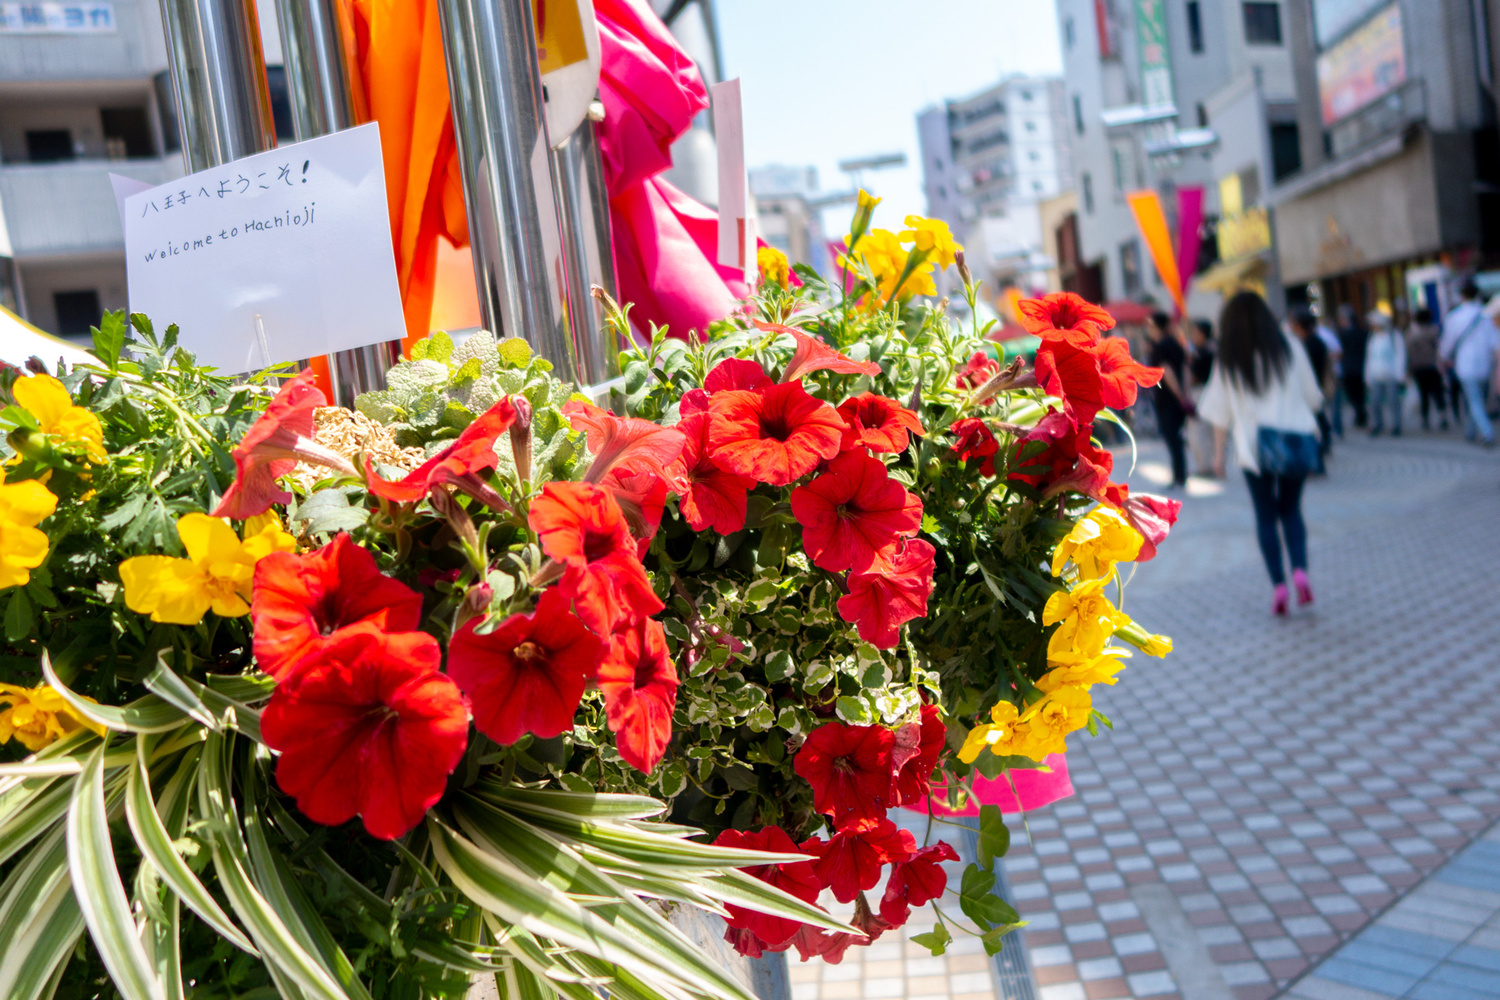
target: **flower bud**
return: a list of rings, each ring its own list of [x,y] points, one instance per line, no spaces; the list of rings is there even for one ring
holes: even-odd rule
[[[470,619],[483,615],[489,611],[493,597],[493,588],[486,582],[481,581],[470,586],[465,593],[463,601],[456,615],[457,626],[460,627]]]
[[[509,433],[515,467],[520,482],[530,482],[532,453],[531,444],[531,426],[533,415],[533,409],[528,399],[520,394],[510,398],[516,414],[515,420],[509,429]]]
[[[971,287],[973,282],[971,273],[967,266],[964,253],[960,248],[955,254],[955,263],[960,277],[966,287]]]

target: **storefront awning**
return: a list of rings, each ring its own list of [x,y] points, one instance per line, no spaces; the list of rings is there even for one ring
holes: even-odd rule
[[[70,365],[81,363],[97,363],[97,359],[73,343],[58,338],[41,330],[0,306],[0,360],[19,367],[24,366],[28,359],[35,356],[41,359],[50,371],[55,371],[58,359],[62,358]]]
[[[1219,262],[1197,276],[1194,283],[1197,289],[1226,295],[1244,289],[1261,289],[1269,272],[1269,264],[1263,255],[1256,255]]]

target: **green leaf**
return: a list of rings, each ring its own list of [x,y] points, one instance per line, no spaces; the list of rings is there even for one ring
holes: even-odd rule
[[[986,871],[976,864],[971,864],[965,869],[962,879],[960,893],[960,909],[986,931],[996,925],[1013,924],[1019,920],[1019,916],[1013,908],[993,892],[997,876],[991,871]]]
[[[171,647],[159,650],[156,664],[141,682],[145,687],[201,724],[209,728],[217,728],[219,723],[189,685],[173,670],[168,661],[175,652]]]
[[[123,311],[112,311],[104,314],[98,326],[92,330],[93,347],[91,352],[112,372],[118,371],[118,364],[126,339],[126,325]]]
[[[62,824],[56,824],[48,835],[13,868],[0,890],[0,928],[7,928],[6,944],[0,950],[0,996],[11,998],[28,995],[28,982],[33,997],[51,975],[52,966],[64,956],[58,955],[44,969],[38,956],[47,953],[49,927],[54,934],[67,929],[53,926],[59,911],[70,907],[73,921],[66,947],[68,951],[84,929],[69,883],[65,832]]]
[[[201,918],[233,945],[252,955],[260,955],[247,937],[235,926],[176,851],[170,834],[160,818],[150,792],[150,781],[146,758],[146,737],[137,736],[137,765],[131,768],[127,784],[125,802],[127,821],[143,857],[151,863],[166,884]]]
[[[72,798],[66,824],[69,868],[74,894],[101,958],[115,986],[126,1000],[166,1000],[165,992],[139,939],[128,899],[116,866],[108,829],[103,782],[105,744],[100,746],[90,757],[82,773],[74,780]]]
[[[947,946],[951,943],[952,937],[945,924],[938,923],[932,932],[912,936],[910,940],[917,945],[927,948],[933,956],[940,956],[945,954]]]
[[[30,601],[24,588],[17,588],[13,593],[5,614],[5,631],[7,639],[13,642],[19,642],[33,635],[35,624]]]
[[[1007,853],[1010,843],[1010,833],[1003,820],[1003,815],[997,805],[983,805],[980,809],[980,826],[978,838],[979,865],[986,870],[991,870],[995,859],[1002,857]]]
[[[64,815],[71,797],[70,783],[52,778],[27,779],[35,783],[36,789],[7,811],[8,815],[0,823],[0,864],[2,864],[56,823]]]
[[[75,693],[63,683],[52,668],[48,653],[44,650],[42,654],[42,669],[48,684],[79,714],[104,727],[118,732],[153,733],[166,732],[179,727],[188,719],[184,712],[155,695],[147,695],[122,707],[97,704]]]
[[[869,704],[862,697],[842,696],[836,700],[836,711],[840,718],[849,723],[859,725],[865,725],[874,721]]]

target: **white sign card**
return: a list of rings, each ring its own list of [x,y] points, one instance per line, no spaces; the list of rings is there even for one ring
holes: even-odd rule
[[[251,156],[128,196],[123,203],[130,309],[149,315],[159,330],[174,322],[180,327],[180,342],[203,362],[233,373],[403,338],[405,332],[390,231],[378,125],[373,123]]]
[[[711,91],[718,159],[718,238],[717,257],[719,265],[743,268],[747,282],[752,280],[756,265],[756,235],[745,164],[743,123],[740,80],[737,78],[712,85]]]

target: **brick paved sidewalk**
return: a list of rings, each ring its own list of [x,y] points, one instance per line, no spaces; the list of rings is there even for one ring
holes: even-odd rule
[[[1013,849],[1007,862],[1042,1000],[1104,1000],[1119,997],[1254,1000],[1271,998],[1500,817],[1500,567],[1500,457],[1449,438],[1413,436],[1397,440],[1352,439],[1340,447],[1328,478],[1309,483],[1306,507],[1316,604],[1279,621],[1269,615],[1270,588],[1256,550],[1244,483],[1192,483],[1182,519],[1158,560],[1141,567],[1128,589],[1126,606],[1147,628],[1174,636],[1177,652],[1164,661],[1136,657],[1116,688],[1095,687],[1095,704],[1114,721],[1114,731],[1070,741],[1069,763],[1078,795],[1013,823]],[[796,1000],[842,997],[943,998],[973,989],[972,972],[956,983],[949,959],[930,971],[909,940],[850,950],[843,967],[791,968]],[[1132,482],[1147,490],[1162,470],[1161,456],[1147,446]]]

